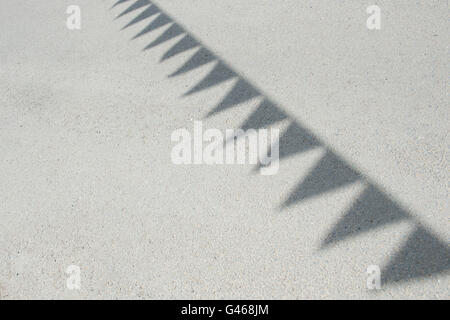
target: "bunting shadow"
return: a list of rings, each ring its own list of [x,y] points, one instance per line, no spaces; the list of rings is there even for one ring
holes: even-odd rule
[[[136,0],[118,15],[116,19],[123,17],[139,9],[145,8],[121,29],[125,29],[148,19],[153,20],[135,36],[136,39],[164,26],[171,24],[169,28],[143,49],[148,50],[180,36],[179,40],[163,53],[160,62],[189,51],[197,49],[177,70],[167,77],[181,76],[206,64],[215,62],[214,67],[207,75],[184,94],[186,96],[197,94],[227,81],[235,81],[232,89],[225,93],[220,102],[206,114],[207,118],[235,107],[254,98],[261,98],[260,104],[242,123],[242,130],[266,128],[284,120],[290,121],[288,126],[279,139],[279,156],[280,160],[320,147],[325,149],[325,153],[303,180],[299,182],[279,208],[282,209],[293,206],[311,198],[323,196],[330,192],[359,181],[364,183],[368,186],[333,227],[322,243],[322,249],[338,242],[346,240],[361,234],[366,234],[378,228],[405,220],[415,225],[416,229],[383,270],[383,282],[387,284],[400,281],[406,281],[444,273],[449,270],[449,251],[448,244],[440,240],[433,232],[422,227],[414,217],[395,200],[379,188],[359,171],[338,155],[314,134],[296,119],[292,117],[254,85],[226,63],[159,7],[148,0]],[[112,6],[114,7],[132,0],[119,0]]]

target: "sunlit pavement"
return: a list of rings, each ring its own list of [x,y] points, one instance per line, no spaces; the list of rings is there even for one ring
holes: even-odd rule
[[[141,1],[87,0],[48,2],[5,0],[0,4],[0,149],[0,292],[1,298],[246,298],[306,299],[313,298],[449,298],[448,131],[447,2],[437,1],[414,5],[407,1],[381,2],[381,30],[367,30],[367,5],[357,1],[237,1]],[[202,121],[205,128],[280,128],[280,166],[277,175],[261,176],[252,165],[175,165],[171,160],[171,132],[182,127],[192,131],[195,121]],[[81,10],[81,30],[69,30],[66,25],[68,5],[78,5]],[[382,289],[369,290],[367,268],[374,265],[381,269]],[[80,266],[80,290],[67,287],[67,266]]]

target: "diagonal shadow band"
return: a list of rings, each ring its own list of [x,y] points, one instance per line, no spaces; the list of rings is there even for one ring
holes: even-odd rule
[[[408,221],[415,225],[415,229],[407,240],[383,270],[383,281],[387,284],[447,273],[450,269],[450,247],[430,230],[426,229],[418,219],[361,172],[341,157],[313,133],[285,111],[258,88],[232,68],[159,7],[149,0],[118,0],[112,8],[127,2],[133,2],[115,18],[118,19],[139,9],[145,8],[140,14],[129,22],[123,29],[142,21],[152,18],[151,22],[133,38],[137,38],[169,24],[170,27],[143,50],[148,50],[180,36],[181,38],[164,53],[160,61],[164,61],[184,52],[198,47],[196,53],[168,77],[175,77],[189,72],[215,60],[215,67],[198,83],[184,94],[184,96],[195,94],[231,79],[236,79],[234,86],[224,97],[205,117],[210,117],[220,112],[224,112],[256,97],[262,97],[262,101],[253,113],[242,122],[243,130],[263,128],[287,119],[290,124],[279,139],[280,160],[320,147],[326,152],[316,165],[294,189],[279,208],[287,208],[313,197],[325,196],[329,192],[357,182],[363,182],[367,187],[323,240],[321,250],[362,233],[367,233],[378,228],[401,221]]]

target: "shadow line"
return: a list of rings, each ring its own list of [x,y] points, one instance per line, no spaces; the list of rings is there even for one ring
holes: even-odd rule
[[[123,29],[154,16],[159,15],[133,38],[139,37],[167,24],[172,24],[163,34],[147,46],[144,50],[153,48],[179,36],[184,35],[160,57],[162,62],[186,51],[198,47],[196,53],[168,77],[175,77],[189,72],[215,60],[216,65],[203,79],[185,93],[184,96],[195,94],[231,79],[237,79],[234,86],[206,116],[207,118],[236,107],[240,104],[256,97],[262,97],[262,101],[252,114],[243,120],[241,128],[245,130],[263,128],[284,120],[290,121],[288,127],[281,135],[279,144],[280,160],[317,148],[322,148],[326,151],[314,168],[297,185],[280,205],[280,210],[293,206],[313,197],[323,197],[330,192],[357,182],[362,182],[367,186],[324,239],[320,249],[324,249],[360,234],[366,234],[378,228],[401,221],[408,221],[416,227],[404,244],[390,260],[382,271],[383,283],[388,284],[447,273],[450,268],[450,253],[448,244],[443,241],[431,230],[424,227],[416,217],[356,168],[351,165],[311,131],[290,115],[247,79],[234,70],[221,58],[215,54],[183,27],[155,4],[148,0],[118,0],[113,7],[126,2],[133,2],[130,6],[118,15],[116,20],[136,10],[148,6],[145,10],[127,24]]]

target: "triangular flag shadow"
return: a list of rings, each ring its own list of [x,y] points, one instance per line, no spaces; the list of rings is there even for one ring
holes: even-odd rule
[[[206,115],[209,117],[215,114],[235,106],[258,96],[260,96],[260,93],[253,86],[243,79],[239,77],[239,79],[230,91],[216,107]]]
[[[367,232],[385,225],[409,218],[409,214],[387,196],[375,186],[369,185],[359,197],[355,201],[351,207],[334,227],[322,243],[322,248],[331,244],[362,233]]]
[[[138,0],[129,7],[115,18],[116,19],[117,19],[140,8],[150,5],[150,2],[147,0]]]
[[[250,129],[256,130],[269,127],[275,123],[285,119],[288,117],[286,114],[273,103],[266,98],[265,97],[260,104],[244,122],[240,127],[244,132]],[[239,137],[233,136],[227,139],[224,144],[225,146],[229,143],[234,143],[235,139]],[[268,154],[270,156],[270,149]],[[255,170],[260,168],[258,166]]]
[[[129,1],[131,0],[119,0],[110,8],[112,9],[118,5],[125,2]]]
[[[148,45],[146,46],[144,50],[147,50],[157,46],[178,36],[183,33],[184,33],[184,30],[177,24],[175,23],[171,26],[165,31],[156,39]]]
[[[223,62],[219,61],[214,67],[207,75],[205,78],[204,78],[195,86],[186,93],[185,92],[185,96],[193,94],[206,89],[217,85],[238,75],[227,66]]]
[[[187,34],[179,41],[166,52],[161,59],[160,62],[162,62],[174,56],[194,48],[200,45],[193,37]]]
[[[395,256],[382,271],[382,283],[386,284],[401,281],[406,281],[414,279],[428,277],[433,275],[447,272],[450,268],[450,253],[448,243],[443,242],[424,228],[419,225],[413,233]]]
[[[172,21],[166,14],[162,13],[145,28],[135,36],[132,38],[135,39],[142,36],[147,33],[151,32],[163,26],[172,22]]]
[[[208,50],[207,49],[202,47],[202,48],[197,51],[187,62],[176,71],[170,75],[168,77],[172,77],[180,75],[195,69],[199,67],[212,61],[216,60],[215,56]]]
[[[282,206],[290,206],[296,203],[322,194],[339,188],[352,183],[360,179],[360,174],[353,169],[336,155],[330,151],[327,151],[316,166],[311,171],[307,176],[294,190]]]
[[[321,146],[321,144],[317,138],[308,130],[302,127],[296,122],[292,122],[280,138],[279,143],[279,158],[280,160],[293,155],[296,154],[308,151],[316,147]]]
[[[123,30],[135,24],[152,16],[156,14],[160,13],[160,11],[158,7],[154,5],[152,5],[152,6],[146,9],[131,21],[121,29]]]
[[[295,154],[299,154],[313,149],[317,147],[321,146],[320,141],[309,131],[305,128],[301,127],[296,121],[292,121],[280,138],[278,143],[279,153],[279,161]],[[264,166],[259,162],[254,171],[260,170],[259,169]],[[272,150],[269,150],[270,155]]]
[[[254,129],[267,128],[276,123],[283,120],[289,118],[282,110],[269,100],[266,97],[255,110],[245,121],[240,127],[245,131],[249,129]]]

